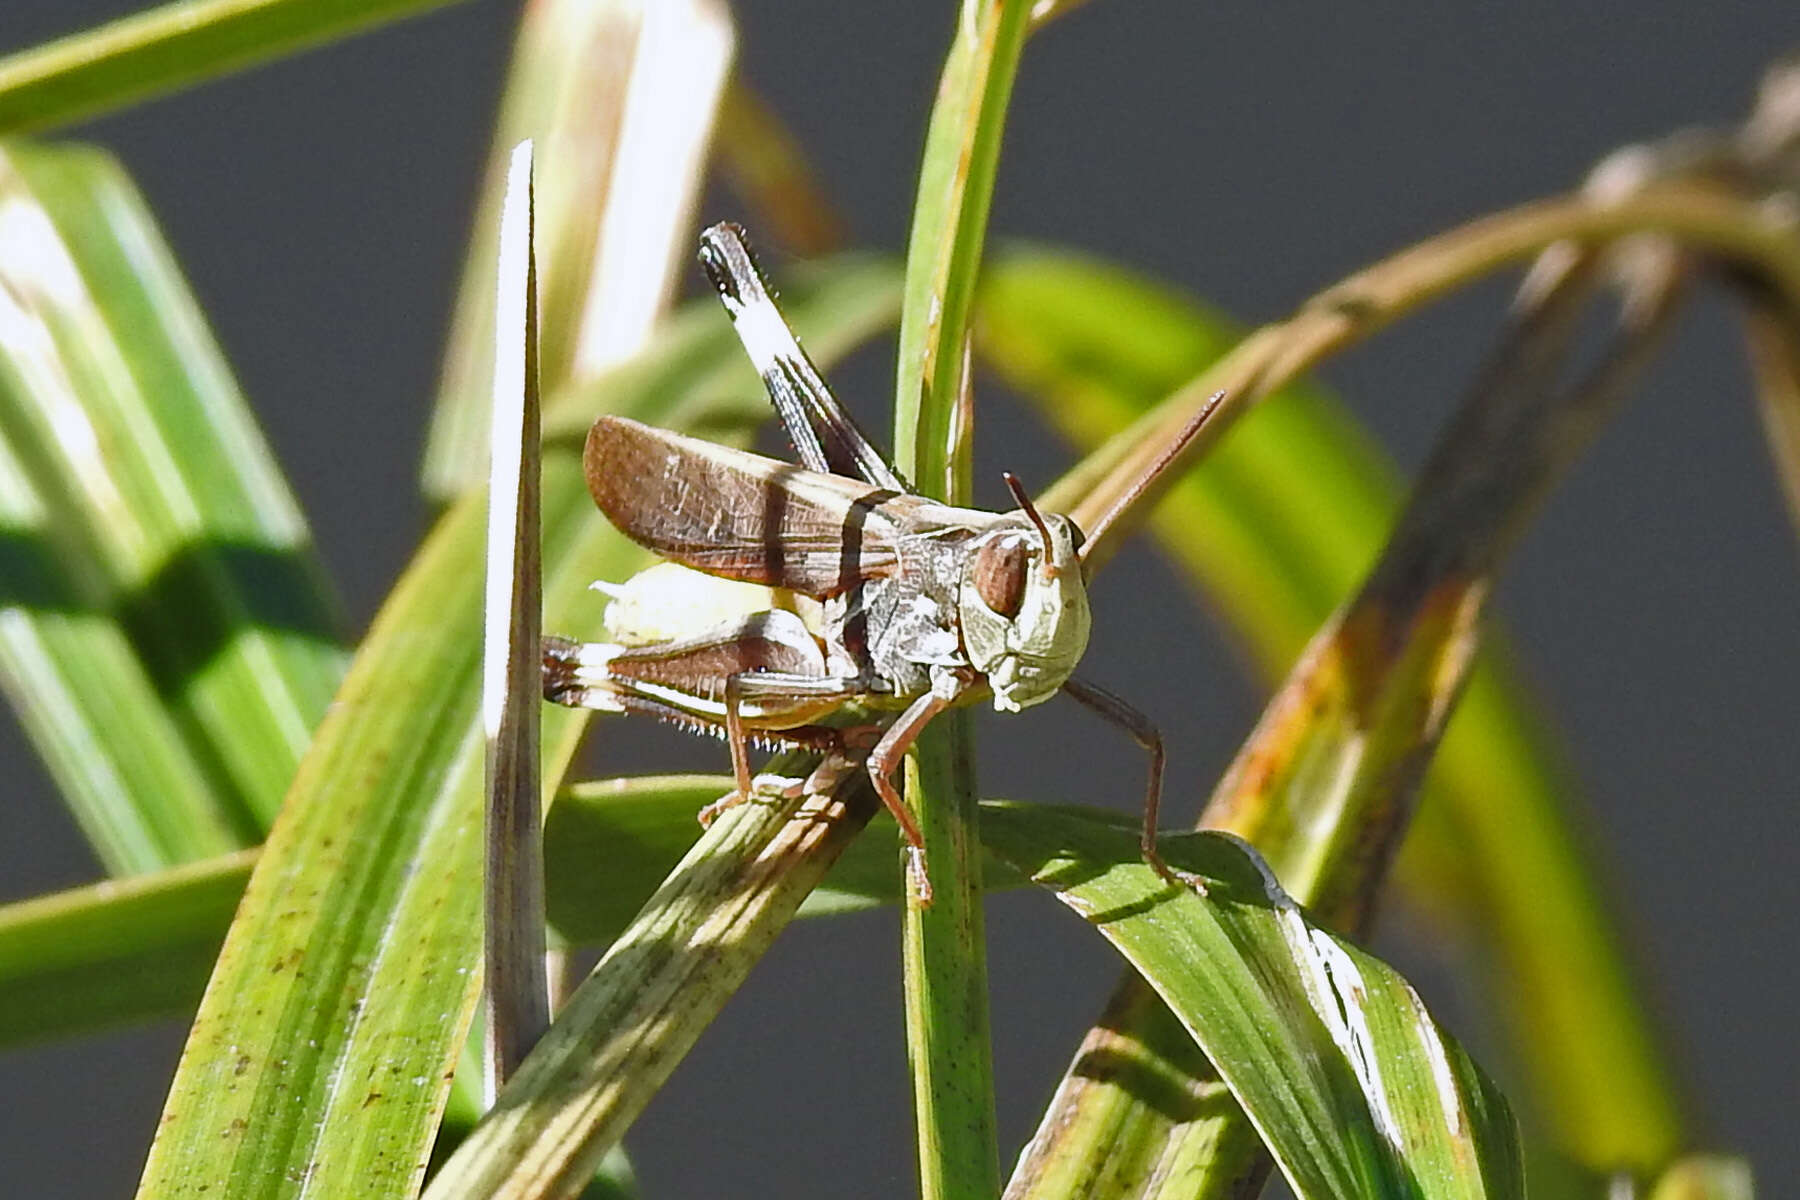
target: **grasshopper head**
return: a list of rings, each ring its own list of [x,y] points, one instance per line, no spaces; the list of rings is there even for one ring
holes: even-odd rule
[[[1047,700],[1062,687],[1088,645],[1090,613],[1079,556],[1080,533],[1070,519],[1056,514],[1040,515],[1008,476],[1022,505],[974,543],[966,575],[959,586],[959,610],[964,646],[972,665],[987,676],[996,709],[1014,712]]]

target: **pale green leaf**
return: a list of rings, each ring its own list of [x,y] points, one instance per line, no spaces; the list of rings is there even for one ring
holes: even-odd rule
[[[574,381],[588,381],[642,349],[690,259],[691,215],[706,162],[714,111],[732,58],[734,37],[727,10],[716,0],[548,0],[524,8],[481,201],[465,261],[422,469],[426,494],[445,501],[483,479],[487,464],[488,387],[493,365],[491,327],[495,290],[495,241],[506,155],[517,142],[529,138],[537,148],[537,253],[543,334],[541,360],[546,395]]]
[[[14,688],[64,787],[110,864],[123,869],[165,865],[253,840],[268,825],[343,669],[336,610],[312,554],[306,526],[187,288],[135,190],[105,155],[83,148],[43,148],[14,144],[0,155],[0,430],[13,479],[6,501],[20,558],[49,594],[22,596],[13,612],[39,634],[39,659],[20,668],[65,677]],[[115,622],[141,659],[142,681],[116,664],[117,697],[68,678],[86,666],[63,655],[78,624],[101,643],[100,620]],[[66,703],[58,740],[85,736],[106,746],[90,763],[49,742],[51,721],[30,715],[33,706]],[[162,699],[145,703],[145,681]]]

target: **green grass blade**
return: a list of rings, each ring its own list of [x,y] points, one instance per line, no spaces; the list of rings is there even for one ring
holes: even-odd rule
[[[247,840],[267,827],[342,671],[344,657],[335,640],[338,616],[310,550],[307,529],[178,271],[136,192],[107,156],[91,150],[10,145],[0,156],[0,199],[7,205],[4,272],[11,296],[0,365],[0,422],[23,477],[42,503],[44,545],[58,560],[79,565],[83,606],[122,622],[193,757],[205,768],[229,825]],[[166,802],[153,791],[137,797],[140,805]]]
[[[1399,876],[1415,888],[1454,878],[1453,906],[1435,905],[1483,931],[1477,946],[1491,957],[1491,989],[1531,1070],[1535,1103],[1552,1121],[1558,1140],[1595,1162],[1651,1161],[1678,1127],[1676,1101],[1613,920],[1566,810],[1576,790],[1554,738],[1531,713],[1491,634],[1427,778],[1426,799]],[[1162,545],[1219,605],[1267,679],[1281,677],[1311,633],[1371,565],[1397,499],[1394,474],[1346,414],[1316,389],[1290,386],[1246,416],[1198,469],[1177,483],[1151,521]],[[982,301],[982,352],[1073,441],[1089,447],[1125,426],[1220,355],[1240,332],[1231,320],[1128,272],[1069,255],[1027,250],[996,263]]]
[[[177,0],[0,59],[0,133],[33,131],[95,115],[309,47],[331,39],[450,2],[446,0]]]
[[[895,454],[898,467],[925,495],[955,501],[968,482],[957,482],[955,416],[965,383],[964,346],[974,302],[1006,113],[1029,22],[1029,5],[999,0],[967,0],[960,6],[956,34],[940,82],[928,131],[909,242],[899,341],[895,409]]]
[[[87,1033],[104,1026],[192,1012],[247,881],[256,852],[244,851],[126,882],[94,885],[0,907],[0,1045]],[[613,942],[702,835],[695,814],[732,788],[730,776],[678,774],[580,783],[560,793],[547,816],[545,838],[547,905],[551,928],[569,946],[604,947]],[[801,917],[832,916],[899,901],[902,887],[892,848],[899,834],[889,819],[877,817],[877,831],[851,843],[800,906]],[[1023,885],[1016,873],[990,857],[982,863],[988,889]]]
[[[978,851],[972,729],[967,712],[953,712],[939,718],[907,756],[903,794],[923,833],[935,898],[929,909],[910,902],[904,906],[902,957],[909,1064],[912,1072],[922,1194],[929,1200],[994,1195],[1000,1185],[983,912],[976,864]]]
[[[132,880],[104,883],[0,907],[0,1045],[10,1045],[151,1018],[189,1013],[197,1001],[257,852],[242,851]]]
[[[966,390],[966,339],[1007,109],[1028,26],[1030,5],[1019,0],[964,0],[930,120],[910,236],[899,339],[895,410],[895,464],[924,494],[954,502],[968,499],[967,419],[956,420]],[[969,714],[953,711],[921,735],[906,763],[905,797],[920,826],[936,898],[930,908],[908,906],[902,935],[909,1057],[913,1075],[922,1193],[928,1198],[993,1196],[999,1185],[983,921],[975,872],[977,796]]]
[[[538,254],[544,337],[541,359],[546,394],[601,372],[640,349],[692,258],[692,213],[705,164],[713,114],[733,53],[733,32],[724,6],[709,0],[553,0],[524,8],[482,196],[459,290],[422,469],[426,494],[443,501],[483,481],[487,465],[487,421],[495,282],[495,243],[506,154],[527,137],[537,146]]]
[[[8,698],[86,838],[111,876],[130,875],[206,858],[239,847],[246,832],[229,797],[217,794],[201,763],[192,755],[126,634],[109,612],[98,611],[52,548],[48,514],[5,440],[0,438],[0,581],[0,677]]]
[[[1235,840],[1204,833],[1166,839],[1165,854],[1207,879],[1209,895],[1171,886],[1140,860],[1134,829],[1085,810],[995,806],[983,812],[983,836],[990,848],[1054,893],[1118,948],[1160,995],[1216,1065],[1300,1197],[1523,1197],[1517,1130],[1502,1096],[1427,1014],[1407,983],[1383,963],[1309,921],[1277,885],[1267,867]]]
[[[182,1059],[139,1195],[162,1198],[233,1181],[233,1195],[284,1195],[297,1177],[322,1193],[404,1197],[416,1188],[474,1004],[479,946],[481,732],[478,712],[483,495],[460,501],[436,528],[379,615],[295,782],[229,933]],[[556,445],[545,449],[542,501],[546,626],[579,631],[598,617],[590,580],[624,577],[644,556],[605,525],[587,495],[576,450]],[[573,711],[545,712],[545,778],[558,779],[579,726]],[[804,333],[830,324],[833,294],[828,278],[790,309]],[[722,316],[709,351],[715,362],[741,354]]]
[[[180,1195],[233,1181],[233,1195],[284,1195],[284,1179],[304,1175],[326,1191],[401,1197],[415,1189],[474,999],[479,924],[481,739],[477,712],[483,515],[476,495],[442,520],[373,624],[254,872],[195,1022],[140,1189],[140,1197]],[[605,536],[582,493],[578,464],[567,454],[546,458],[545,545],[552,553],[628,557],[627,549]],[[566,754],[571,721],[550,713],[546,740]]]

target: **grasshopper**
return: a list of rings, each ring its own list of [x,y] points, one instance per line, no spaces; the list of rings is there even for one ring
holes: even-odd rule
[[[1090,635],[1081,532],[1067,516],[1039,511],[1010,472],[1004,478],[1019,507],[1005,514],[948,506],[915,493],[841,407],[779,313],[740,227],[725,222],[705,231],[700,257],[801,458],[802,467],[611,416],[599,417],[584,443],[584,474],[595,503],[621,532],[675,564],[739,585],[738,612],[700,630],[612,630],[616,642],[585,644],[554,636],[543,642],[543,680],[547,700],[601,711],[646,713],[727,739],[737,791],[706,813],[752,794],[747,741],[844,753],[850,732],[822,722],[850,702],[892,713],[867,756],[866,771],[908,843],[907,871],[915,901],[928,905],[931,891],[919,826],[894,783],[905,753],[935,716],[986,688],[997,710],[1020,711],[1063,691],[1130,733],[1150,754],[1142,847],[1146,859],[1171,880],[1154,844],[1165,750],[1150,720],[1110,693],[1071,676]],[[1105,526],[1170,465],[1222,399],[1220,393],[1101,523]],[[609,627],[624,603],[623,594],[608,612]]]

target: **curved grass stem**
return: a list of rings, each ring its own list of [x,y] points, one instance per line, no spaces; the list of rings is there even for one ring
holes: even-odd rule
[[[1398,252],[1313,295],[1287,319],[1253,331],[1219,361],[1080,464],[1040,498],[1041,506],[1067,513],[1080,524],[1107,510],[1214,392],[1224,389],[1227,401],[1186,452],[1190,462],[1221,436],[1249,406],[1297,377],[1434,300],[1561,241],[1603,241],[1640,233],[1665,233],[1688,248],[1747,267],[1793,307],[1800,308],[1800,245],[1791,222],[1764,206],[1711,185],[1683,182],[1654,186],[1621,201],[1604,202],[1579,194],[1534,202],[1476,220]],[[1089,561],[1104,562],[1162,494],[1158,487],[1145,494],[1132,515],[1116,523],[1102,545],[1089,544]],[[1162,481],[1165,488],[1180,472],[1172,469]]]

